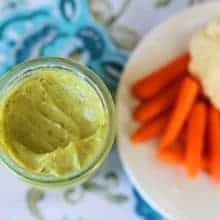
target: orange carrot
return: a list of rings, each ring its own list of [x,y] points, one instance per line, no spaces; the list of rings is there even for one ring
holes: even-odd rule
[[[146,101],[138,105],[135,110],[133,115],[134,119],[140,122],[144,122],[148,121],[152,119],[161,113],[164,112],[170,108],[174,102],[177,96],[179,89],[180,85],[179,81],[172,86],[173,87],[167,88],[164,92],[163,90],[160,94],[148,101]]]
[[[154,138],[159,135],[160,135],[165,126],[168,117],[167,114],[164,114],[162,115],[156,119],[150,122],[144,124],[135,131],[131,137],[132,142],[137,144],[150,139]]]
[[[157,158],[162,162],[164,162],[170,164],[176,165],[180,165],[184,164],[184,152],[182,148],[176,147],[170,147],[172,148],[168,148],[161,150],[160,149],[157,155]]]
[[[174,145],[173,144],[177,139],[182,129],[187,118],[190,113],[190,111],[198,94],[199,88],[200,88],[197,82],[190,77],[186,77],[183,81],[179,92],[178,98],[166,128],[164,134],[163,134],[159,145],[161,149],[163,149],[167,147]]]
[[[192,178],[196,177],[196,176],[202,167],[203,152],[205,145],[205,135],[207,119],[207,107],[205,103],[201,102],[197,102],[194,106],[191,113],[188,124],[186,135],[186,167],[188,175]]]
[[[132,88],[132,92],[134,96],[141,99],[145,99],[150,98],[156,94],[171,83],[174,80],[181,76],[185,75],[187,71],[187,67],[189,62],[189,55],[188,53],[184,53],[169,63],[158,70],[154,71],[152,74],[148,75],[145,77],[136,82]]]
[[[219,182],[220,182],[220,114],[218,110],[213,106],[210,108],[210,112],[209,114],[210,118],[209,119],[209,130],[210,156],[210,172],[213,177]]]
[[[209,162],[209,158],[208,157],[203,155],[202,161],[202,165],[201,166],[203,171],[209,172],[210,163]]]

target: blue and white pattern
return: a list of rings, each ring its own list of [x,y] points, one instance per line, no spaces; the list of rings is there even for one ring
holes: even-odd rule
[[[90,14],[88,4],[86,0],[60,0],[53,4],[49,4],[46,6],[32,9],[24,8],[17,9],[16,13],[6,12],[4,18],[0,22],[0,74],[4,73],[13,66],[27,59],[35,57],[44,56],[74,57],[74,54],[80,54],[80,59],[79,61],[85,64],[98,73],[112,90],[116,89],[117,82],[124,63],[127,58],[127,54],[121,50],[114,47],[108,34],[102,27],[96,24]]]

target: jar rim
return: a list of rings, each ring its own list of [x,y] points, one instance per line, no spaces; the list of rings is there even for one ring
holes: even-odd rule
[[[108,130],[101,151],[96,158],[89,163],[88,165],[76,172],[69,173],[63,176],[56,176],[33,173],[20,166],[12,159],[2,150],[0,150],[0,159],[6,167],[19,177],[20,177],[25,181],[37,186],[48,187],[58,187],[73,184],[79,183],[86,180],[88,178],[100,167],[110,152],[114,141],[116,130],[115,112],[114,103],[110,92],[107,87],[98,75],[86,67],[69,59],[56,57],[43,57],[26,61],[22,63],[17,65],[6,73],[0,78],[0,85],[3,84],[3,86],[7,83],[14,77],[18,77],[23,74],[28,72],[31,73],[40,68],[48,67],[51,68],[60,68],[68,70],[81,78],[86,79],[89,84],[99,96],[103,104],[104,108],[108,115]],[[2,88],[0,86],[0,92],[1,92]]]

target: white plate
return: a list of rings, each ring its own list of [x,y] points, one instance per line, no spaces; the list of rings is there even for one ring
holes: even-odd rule
[[[192,181],[187,178],[183,168],[177,168],[162,164],[155,159],[156,142],[149,142],[135,148],[129,140],[130,133],[135,128],[135,123],[131,117],[131,112],[135,102],[130,93],[130,87],[135,81],[163,64],[188,48],[189,39],[191,38],[192,33],[213,18],[220,15],[220,3],[216,3],[203,4],[186,10],[157,27],[146,36],[131,56],[120,82],[117,99],[118,123],[118,144],[120,156],[127,173],[143,197],[148,202],[162,214],[170,219],[183,220],[197,220],[220,219],[220,185],[215,184],[209,177],[202,173],[196,180]]]

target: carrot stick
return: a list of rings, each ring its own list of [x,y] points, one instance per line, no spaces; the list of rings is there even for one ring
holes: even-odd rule
[[[132,142],[137,144],[142,142],[153,138],[161,134],[161,133],[164,128],[168,118],[167,114],[164,114],[162,115],[156,119],[150,122],[144,124],[135,131],[131,137]]]
[[[213,177],[219,182],[220,182],[220,114],[218,110],[212,106],[210,109],[210,113],[209,114],[210,118],[209,119],[209,132],[210,150],[210,172]]]
[[[198,93],[200,87],[199,86],[197,82],[190,77],[186,77],[183,81],[180,90],[176,103],[164,133],[162,136],[161,140],[159,145],[161,149],[163,149],[167,147],[174,145],[173,144],[177,139],[181,131],[193,105]]]
[[[188,175],[192,178],[195,178],[198,173],[202,167],[203,152],[205,145],[205,135],[207,119],[207,107],[205,103],[201,102],[197,102],[194,106],[193,108],[190,116],[186,134],[186,167]]]
[[[174,102],[177,96],[179,90],[180,84],[181,83],[177,82],[171,87],[166,89],[166,90],[161,92],[160,94],[148,101],[146,101],[138,105],[135,110],[133,115],[134,119],[140,122],[144,122],[148,121],[152,119],[161,113],[164,112],[170,108]]]
[[[209,158],[207,156],[203,156],[202,161],[202,166],[201,164],[202,170],[203,170],[207,172],[209,172],[210,163],[209,162]]]
[[[157,158],[162,162],[164,162],[170,164],[176,165],[180,165],[184,164],[184,152],[182,148],[174,147],[170,147],[172,148],[168,148],[161,150],[160,149],[157,155]]]
[[[136,82],[132,88],[132,92],[134,96],[141,99],[145,99],[150,98],[156,94],[164,88],[174,80],[181,76],[185,75],[187,71],[187,67],[189,62],[189,55],[188,53],[184,53],[176,58],[172,61],[158,70],[155,71],[143,78]]]

